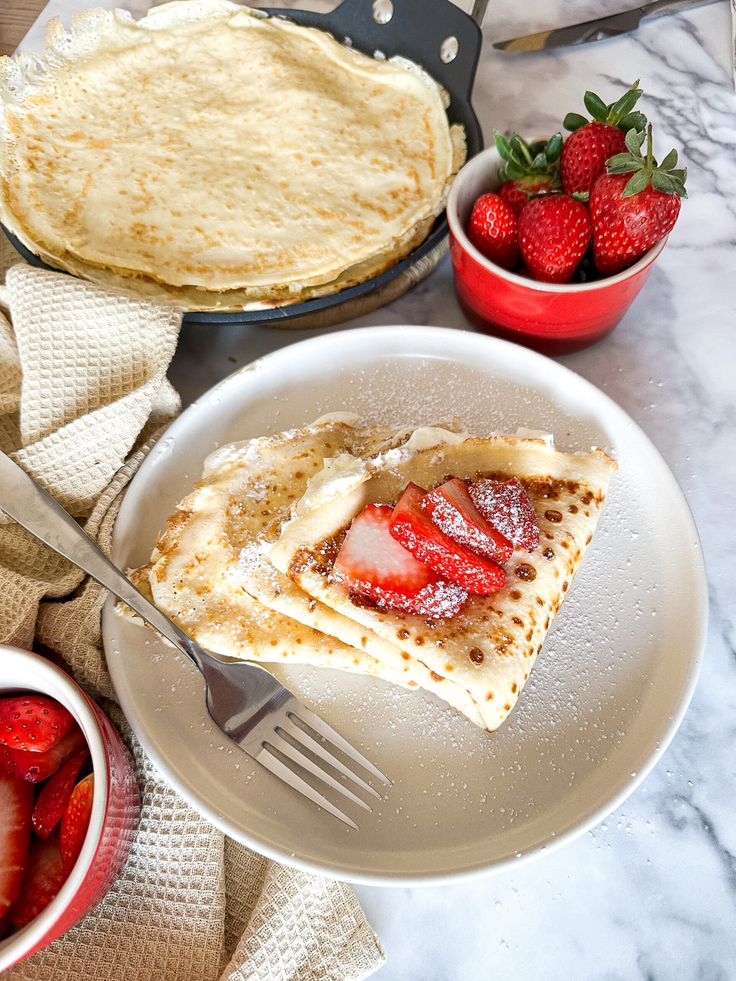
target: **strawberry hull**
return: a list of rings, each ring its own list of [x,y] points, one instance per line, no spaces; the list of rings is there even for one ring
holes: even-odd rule
[[[479,195],[493,189],[497,182],[496,174],[500,158],[495,148],[489,148],[467,163],[454,182],[448,203],[447,212],[450,229],[450,249],[458,300],[469,319],[481,330],[552,355],[572,353],[600,340],[616,327],[647,280],[653,264],[665,246],[666,237],[631,266],[616,275],[587,283],[556,284],[539,282],[505,270],[485,259],[472,245],[464,230],[474,201]]]

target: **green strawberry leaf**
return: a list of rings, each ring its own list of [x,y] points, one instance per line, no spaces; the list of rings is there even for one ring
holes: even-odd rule
[[[655,189],[664,193],[671,194],[676,193],[675,182],[669,175],[659,170],[655,170],[651,178],[652,185]]]
[[[590,196],[590,191],[575,191],[569,196],[574,199],[583,203],[588,203]]]
[[[609,158],[606,164],[606,169],[609,174],[621,174],[639,170],[643,168],[644,164],[643,160],[637,158],[630,153],[620,153]]]
[[[509,180],[520,180],[527,177],[544,177],[554,186],[559,186],[559,158],[562,146],[562,138],[558,132],[548,140],[538,140],[530,144],[517,132],[507,136],[497,130],[493,131],[495,145],[504,163],[499,167],[498,176],[502,182]]]
[[[626,134],[625,142],[629,152],[614,155],[606,163],[607,173],[621,175],[631,173],[632,177],[627,182],[622,193],[622,197],[629,197],[642,191],[651,183],[652,187],[661,193],[674,194],[686,197],[685,184],[687,173],[685,168],[675,168],[678,158],[677,150],[672,149],[659,166],[653,155],[652,136],[652,126],[648,123],[646,135],[646,157],[642,153],[644,135],[631,128]]]
[[[644,169],[636,172],[626,184],[622,193],[623,198],[629,197],[639,193],[645,189],[653,178],[651,174]]]
[[[663,171],[670,172],[675,168],[678,160],[678,154],[676,149],[672,149],[665,157],[659,166]]]
[[[505,160],[509,160],[511,156],[511,148],[508,139],[499,131],[494,129],[493,133],[495,145],[501,157]]]
[[[606,105],[597,94],[587,90],[584,96],[584,105],[594,120],[608,123],[620,127],[624,133],[631,129],[642,131],[646,128],[647,122],[646,118],[640,111],[634,111],[634,107],[643,93],[637,79],[616,102]],[[588,122],[584,117],[576,113],[568,113],[563,122],[564,128],[574,132]]]
[[[635,111],[627,114],[619,121],[618,126],[622,131],[627,132],[631,129],[642,131],[646,130],[647,121],[646,117],[641,111]]]
[[[564,117],[563,124],[564,128],[570,131],[574,131],[587,124],[588,120],[580,114],[572,112],[570,112]]]
[[[532,155],[527,144],[518,133],[514,133],[510,142],[515,158],[521,166],[532,166]]]
[[[594,93],[590,91],[586,91],[584,98],[584,104],[594,120],[601,121],[605,121],[609,114],[609,107]]]
[[[647,135],[634,129],[630,129],[625,136],[625,144],[630,153],[635,157],[640,156],[642,146]]]
[[[555,133],[547,143],[544,152],[547,164],[553,164],[559,159],[563,145],[563,139],[560,133]]]
[[[674,177],[670,174],[664,173],[656,169],[652,176],[652,186],[657,190],[663,193],[670,194],[674,194],[685,197],[687,196],[683,182]]]
[[[610,107],[609,118],[609,122],[618,122],[633,110],[637,102],[642,94],[642,90],[635,86],[639,83],[634,83],[634,87],[630,88],[621,98]]]
[[[515,180],[525,176],[525,169],[514,162],[509,162],[505,168],[507,179]]]

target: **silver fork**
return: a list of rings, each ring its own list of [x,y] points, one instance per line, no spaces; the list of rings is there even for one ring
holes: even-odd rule
[[[0,452],[0,508],[42,542],[80,568],[124,602],[196,665],[205,678],[207,707],[213,720],[242,750],[284,782],[356,831],[357,824],[305,778],[309,774],[367,812],[372,809],[354,790],[381,800],[383,796],[339,757],[336,750],[384,785],[392,783],[381,771],[261,667],[243,662],[224,661],[198,645],[147,599],[107,557],[76,521],[8,456]],[[345,778],[345,783],[337,779],[328,768]]]

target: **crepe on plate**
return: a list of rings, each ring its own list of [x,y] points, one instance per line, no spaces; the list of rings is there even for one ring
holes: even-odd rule
[[[70,33],[52,21],[41,60],[24,55],[0,59],[0,218],[27,247],[53,265],[107,286],[118,285],[190,308],[204,309],[283,304],[331,293],[376,275],[413,250],[424,239],[444,204],[451,180],[466,156],[463,128],[449,124],[443,90],[422,68],[404,59],[377,60],[341,44],[327,33],[222,0],[176,0],[153,9],[137,22],[127,11],[92,9],[74,18]]]
[[[328,456],[348,452],[370,455],[401,443],[410,433],[378,428],[358,429],[352,423],[356,417],[335,413],[307,427],[224,447],[206,459],[203,476],[194,491],[181,502],[159,538],[150,563],[130,573],[136,585],[194,639],[213,652],[234,658],[268,662],[313,664],[373,675],[403,686],[436,689],[439,681],[426,666],[410,663],[398,647],[363,629],[360,624],[315,602],[269,564],[262,551],[263,544],[276,539],[280,525]],[[473,714],[472,701],[462,688],[444,695],[460,711]]]
[[[253,660],[316,664],[367,673],[401,685],[429,689],[480,726],[493,731],[508,717],[528,677],[553,617],[563,601],[593,533],[615,464],[601,451],[578,455],[559,454],[543,438],[475,437],[436,426],[404,431],[359,427],[348,417],[334,415],[302,429],[222,448],[207,459],[202,480],[171,517],[149,564],[134,575],[149,586],[154,601],[200,643],[221,654]],[[541,532],[540,547],[532,553],[516,549],[507,565],[508,583],[491,597],[471,597],[464,611],[452,619],[429,622],[415,616],[355,604],[344,588],[330,580],[330,563],[342,534],[366,503],[395,501],[409,479],[431,489],[450,475],[468,479],[482,476],[519,477],[534,505]]]

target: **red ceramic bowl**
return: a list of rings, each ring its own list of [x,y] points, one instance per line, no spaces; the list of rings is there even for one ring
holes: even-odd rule
[[[58,895],[42,913],[27,925],[0,942],[0,973],[49,944],[72,926],[102,899],[121,870],[129,851],[139,816],[139,791],[131,760],[117,733],[107,718],[66,673],[51,662],[30,652],[0,644],[0,693],[20,690],[41,692],[55,699],[72,713],[85,735],[90,751],[94,776],[94,796],[89,828],[78,860]]]
[[[465,231],[475,201],[480,195],[498,188],[497,170],[501,161],[496,147],[491,147],[474,157],[459,173],[453,184],[447,207],[451,242],[450,246],[458,300],[469,318],[483,330],[550,354],[570,353],[587,346],[602,338],[616,326],[644,284],[654,262],[666,244],[665,238],[634,264],[619,274],[593,282],[581,284],[556,284],[542,283],[503,269],[484,257],[470,242]]]

